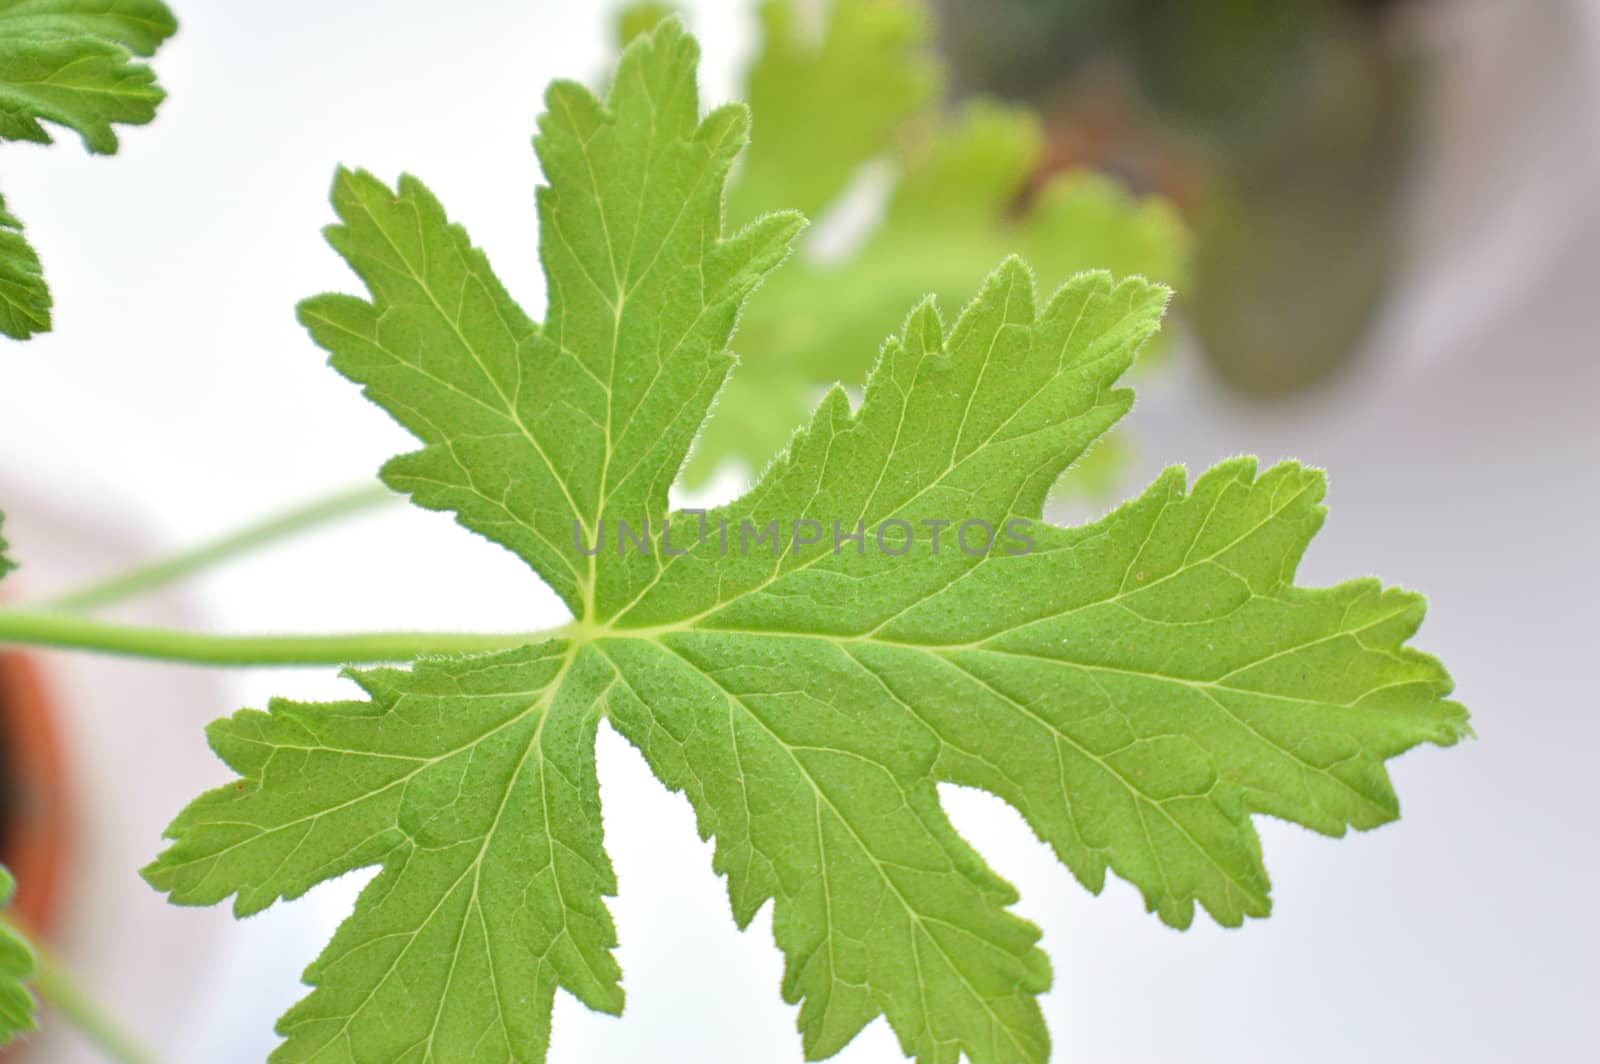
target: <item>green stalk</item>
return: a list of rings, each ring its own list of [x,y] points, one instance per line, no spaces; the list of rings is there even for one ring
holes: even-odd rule
[[[234,666],[309,666],[406,662],[422,656],[477,653],[520,647],[561,635],[565,628],[525,633],[391,632],[314,635],[220,635],[102,623],[58,614],[0,610],[0,643],[71,649],[192,664]]]
[[[157,1058],[143,1047],[109,1011],[81,986],[60,961],[32,937],[25,934],[11,920],[0,920],[27,940],[35,958],[36,970],[29,983],[42,1000],[76,1028],[115,1064],[155,1064]]]
[[[92,610],[135,595],[145,593],[173,583],[202,570],[321,525],[401,498],[381,484],[365,484],[271,516],[211,541],[66,594],[41,605],[54,612],[80,612]]]

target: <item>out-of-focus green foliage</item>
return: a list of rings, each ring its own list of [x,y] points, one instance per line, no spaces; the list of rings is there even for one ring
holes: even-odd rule
[[[0,922],[0,1047],[19,1034],[34,1030],[35,1002],[25,983],[34,974],[35,962],[31,947],[7,924]],[[9,904],[16,883],[7,869],[0,865],[0,910]]]
[[[158,0],[0,0],[0,139],[52,143],[46,123],[77,131],[90,153],[111,154],[117,150],[116,124],[136,125],[150,122],[164,94],[149,66],[137,60],[150,55],[177,29],[172,13]],[[23,224],[0,202],[0,332],[19,340],[50,329],[51,298],[36,253],[23,235]]]
[[[1199,348],[1223,378],[1242,391],[1265,396],[1311,387],[1355,356],[1394,286],[1408,182],[1430,67],[1419,44],[1429,17],[1409,18],[1398,9],[1429,6],[1389,0],[934,0],[954,95],[989,93],[1048,109],[1052,128],[1082,133],[1081,154],[1113,167],[1137,187],[1180,197],[1196,240],[1191,281],[1184,291],[1186,318]]]
[[[1109,179],[1081,172],[1055,177],[1028,193],[1044,140],[1038,118],[1029,110],[976,99],[951,116],[938,103],[944,72],[928,46],[932,20],[920,0],[833,0],[816,27],[805,26],[792,0],[770,0],[761,7],[762,49],[749,74],[746,93],[755,116],[751,145],[729,193],[730,220],[740,224],[775,208],[797,208],[814,217],[838,203],[867,163],[882,159],[894,169],[886,204],[871,228],[842,255],[819,254],[815,238],[755,293],[734,340],[742,358],[687,468],[690,485],[702,483],[719,464],[735,458],[757,471],[781,450],[827,384],[863,381],[882,342],[900,326],[907,307],[930,292],[954,309],[1008,253],[1026,257],[1046,290],[1087,269],[1105,269],[1119,276],[1142,275],[1175,287],[1185,283],[1188,237],[1174,209],[1162,200],[1136,201]],[[1124,446],[1115,435],[1068,474],[1090,490],[1105,485]],[[625,39],[660,20],[665,6],[632,8],[622,19]]]
[[[5,209],[4,199],[0,196],[0,332],[19,339],[49,328],[51,301],[37,254],[24,235],[22,223]]]

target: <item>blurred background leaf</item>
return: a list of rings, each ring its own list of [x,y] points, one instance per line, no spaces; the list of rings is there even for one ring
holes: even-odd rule
[[[948,322],[993,267],[1011,253],[1024,256],[1047,291],[1088,268],[1144,276],[1180,288],[1187,276],[1188,237],[1176,211],[1164,201],[1131,197],[1118,183],[1085,171],[1035,177],[1044,158],[1045,136],[1040,120],[1029,108],[976,96],[951,112],[941,102],[945,71],[931,48],[933,19],[921,0],[837,0],[820,8],[788,0],[771,0],[761,6],[759,53],[746,78],[753,115],[752,142],[728,195],[731,221],[740,225],[769,210],[796,206],[817,221],[794,260],[772,275],[751,300],[734,341],[741,358],[685,473],[690,487],[702,485],[721,464],[734,461],[755,473],[783,448],[824,388],[836,381],[862,384],[882,344],[921,298],[934,292]],[[1066,475],[1086,488],[1105,488],[1127,446],[1114,437]],[[647,27],[668,9],[652,5],[631,10],[623,17],[623,37]]]
[[[77,131],[90,153],[111,154],[117,150],[116,124],[140,125],[151,121],[164,95],[150,67],[137,58],[150,56],[177,28],[172,14],[160,0],[0,0],[0,140],[53,143],[47,124]],[[36,253],[23,235],[23,225],[0,201],[0,332],[19,340],[50,329],[51,298]]]
[[[1182,205],[1196,232],[1195,283],[1184,293],[1187,316],[1211,365],[1238,390],[1256,394],[1286,393],[1316,383],[1358,351],[1391,283],[1418,101],[1417,67],[1402,30],[1399,8],[1422,6],[1363,0],[936,0],[956,94],[996,94],[1035,105],[1049,116],[1050,144],[1047,168],[1088,166],[1117,175],[1134,191],[1168,195]]]

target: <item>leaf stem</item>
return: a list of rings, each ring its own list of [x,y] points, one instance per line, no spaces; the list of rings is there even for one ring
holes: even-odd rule
[[[303,635],[223,635],[103,623],[59,614],[0,609],[0,643],[72,649],[200,665],[243,666],[310,666],[404,662],[423,656],[485,652],[513,648],[560,636],[565,627],[526,633],[394,632]]]
[[[23,937],[34,954],[36,969],[29,982],[41,999],[75,1027],[115,1064],[155,1064],[157,1058],[144,1048],[111,1012],[82,987],[61,962],[33,936],[27,934],[12,921],[5,919],[0,921]]]
[[[202,570],[316,527],[402,498],[381,484],[363,484],[267,517],[205,543],[73,591],[44,603],[42,607],[57,612],[83,612],[162,587]]]

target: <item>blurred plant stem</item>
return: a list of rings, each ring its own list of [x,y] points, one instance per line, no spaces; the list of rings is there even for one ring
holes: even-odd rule
[[[223,635],[103,623],[57,613],[0,610],[0,645],[9,644],[77,650],[182,663],[217,666],[318,666],[409,662],[418,657],[480,653],[517,648],[558,636],[565,627],[520,633],[425,632],[375,632],[302,635]]]
[[[109,1010],[86,990],[55,955],[26,930],[8,919],[0,918],[0,922],[25,940],[34,954],[36,970],[30,984],[40,999],[76,1028],[115,1064],[157,1064],[158,1058],[144,1047]]]
[[[85,612],[165,587],[220,564],[326,524],[399,500],[399,496],[380,484],[369,484],[341,491],[254,522],[208,542],[89,585],[43,603],[40,608],[56,613]]]

